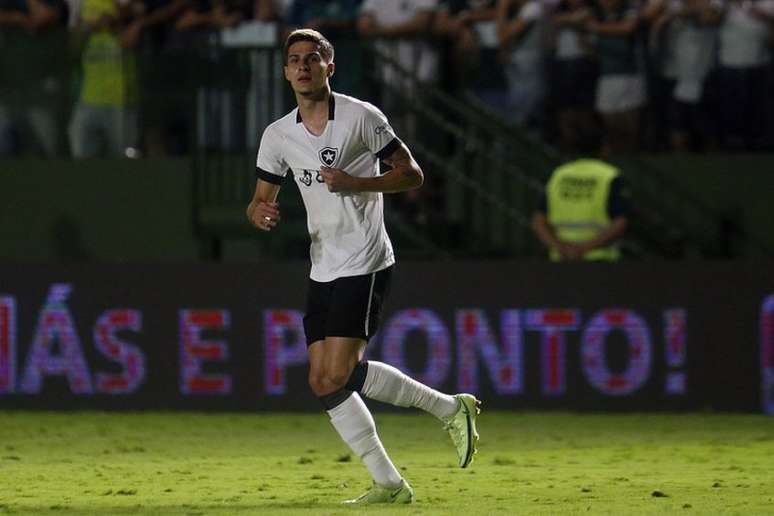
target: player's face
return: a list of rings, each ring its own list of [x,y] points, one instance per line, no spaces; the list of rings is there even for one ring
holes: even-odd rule
[[[325,61],[321,55],[317,45],[310,41],[298,41],[290,46],[288,50],[287,64],[284,68],[285,77],[290,83],[293,90],[298,94],[306,96],[311,96],[327,87],[329,77],[333,74],[334,64]]]

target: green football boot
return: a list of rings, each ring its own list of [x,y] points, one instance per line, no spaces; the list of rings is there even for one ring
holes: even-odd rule
[[[401,481],[401,485],[395,488],[385,487],[374,483],[370,489],[360,496],[354,499],[344,501],[343,504],[377,504],[386,503],[407,504],[412,503],[414,494],[412,487],[404,480]]]
[[[479,439],[479,435],[476,427],[476,419],[480,411],[481,402],[472,395],[463,393],[454,396],[459,402],[460,406],[457,412],[448,418],[443,419],[444,425],[444,429],[447,430],[457,450],[460,468],[466,468],[473,460],[474,456],[477,452],[476,446]]]

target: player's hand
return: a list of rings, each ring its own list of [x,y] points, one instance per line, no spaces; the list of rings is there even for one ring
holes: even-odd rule
[[[356,191],[356,178],[339,169],[324,166],[320,168],[320,173],[330,192],[334,193],[339,192],[349,192]]]
[[[276,226],[280,219],[279,203],[275,202],[259,202],[257,203],[251,202],[247,209],[247,216],[252,225],[258,229],[264,231],[269,231]]]

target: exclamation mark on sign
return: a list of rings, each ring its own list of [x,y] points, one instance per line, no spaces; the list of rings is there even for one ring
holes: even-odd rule
[[[675,369],[684,368],[686,360],[686,314],[684,309],[672,309],[664,311],[664,332],[666,348],[666,361],[667,365],[671,370],[667,372],[666,379],[665,390],[668,395],[678,395],[685,394],[687,387],[687,376],[685,371]]]

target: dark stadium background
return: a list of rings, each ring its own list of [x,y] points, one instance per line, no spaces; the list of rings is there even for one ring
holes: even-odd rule
[[[541,133],[513,126],[497,112],[471,99],[446,76],[434,84],[416,84],[416,74],[351,34],[336,34],[340,69],[333,87],[375,102],[384,109],[425,170],[427,182],[419,197],[387,196],[387,225],[397,249],[398,269],[382,327],[411,323],[393,318],[412,309],[438,319],[402,333],[396,349],[384,346],[384,331],[373,341],[372,356],[402,361],[400,365],[447,390],[457,390],[467,373],[477,377],[472,386],[492,407],[508,409],[575,409],[597,411],[696,411],[774,412],[774,232],[771,133],[755,148],[712,147],[676,153],[645,131],[640,149],[612,156],[631,188],[633,210],[620,264],[550,264],[528,225],[548,174],[564,158],[550,125]],[[187,44],[161,54],[153,32],[145,33],[136,49],[140,138],[121,155],[75,159],[66,147],[67,127],[79,81],[79,53],[69,53],[63,31],[38,38],[30,32],[10,47],[5,28],[2,77],[12,77],[0,92],[21,120],[44,97],[59,130],[54,153],[47,154],[36,145],[23,120],[8,134],[12,145],[0,161],[0,408],[75,409],[318,410],[306,387],[305,368],[293,328],[279,333],[288,364],[281,368],[288,392],[269,392],[267,313],[302,310],[307,268],[304,210],[290,181],[280,196],[285,220],[272,235],[256,234],[243,216],[252,191],[255,145],[264,126],[293,105],[281,76],[280,25],[261,21],[233,28],[201,31]],[[593,385],[630,374],[637,352],[623,322],[605,332],[598,372],[608,379],[591,378],[584,368],[582,338],[590,320],[604,311],[633,316],[645,326],[649,355],[634,389],[606,393]],[[144,358],[144,372],[128,392],[100,392],[98,377],[127,380],[126,354],[110,357],[97,345],[96,322],[109,310],[133,310],[141,315],[140,329],[117,326],[112,337]],[[560,332],[529,324],[529,311],[571,311],[578,320]],[[184,336],[184,310],[227,318],[214,326],[198,328],[191,352]],[[477,314],[489,336],[471,338],[463,355],[464,314]],[[377,71],[387,67],[414,87],[381,80]],[[72,388],[80,355],[89,388]],[[214,376],[215,384],[186,392],[186,381]],[[23,63],[41,54],[54,63],[46,71]],[[43,97],[33,85],[53,76],[57,86]],[[69,286],[69,294],[53,304],[46,302],[55,286]],[[69,316],[67,325],[46,320],[47,308]],[[668,334],[667,313],[682,313],[678,327]],[[183,360],[199,355],[193,374],[186,376]],[[516,327],[502,325],[506,311],[516,311]],[[763,110],[771,128],[771,88]],[[681,347],[677,358],[667,358],[670,343]],[[6,72],[29,69],[29,77]]]

